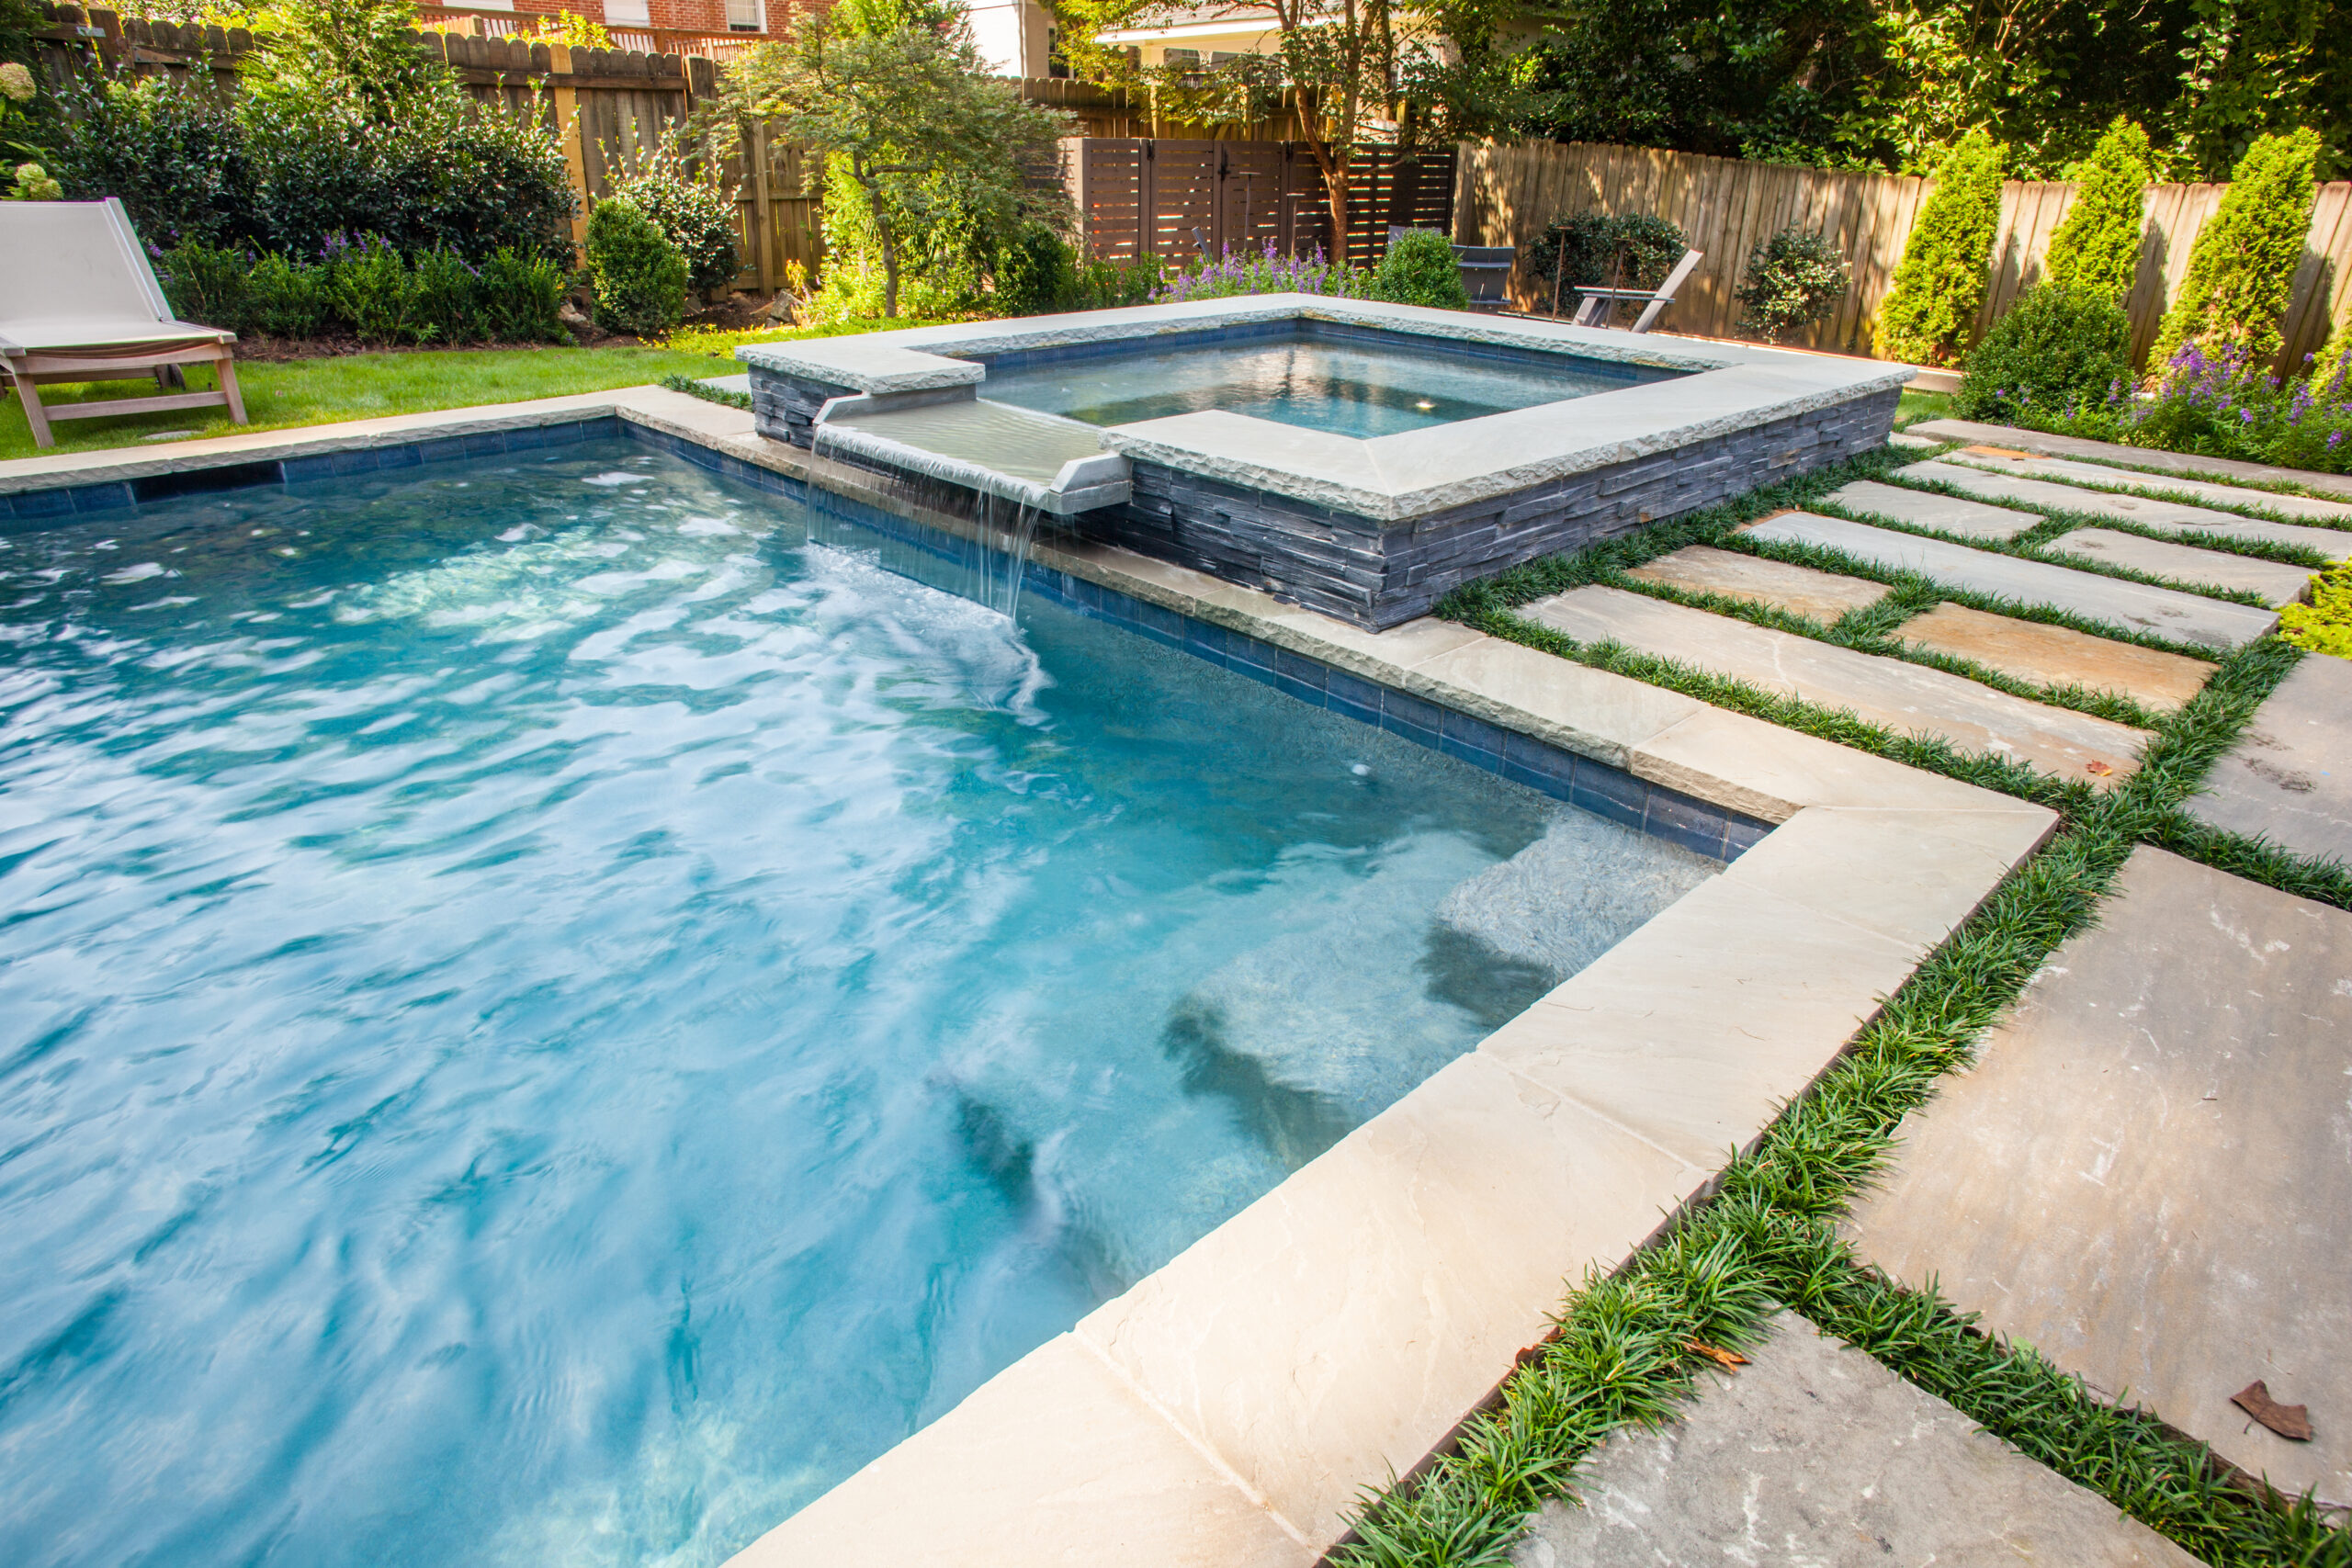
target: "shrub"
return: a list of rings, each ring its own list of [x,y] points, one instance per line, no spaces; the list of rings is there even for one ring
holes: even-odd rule
[[[613,197],[629,204],[656,224],[687,261],[689,288],[701,293],[729,287],[741,267],[736,231],[736,203],[733,194],[689,174],[677,150],[665,142],[650,150],[635,172],[614,186]]]
[[[1969,131],[1939,164],[1933,190],[1915,223],[1876,323],[1877,351],[1883,357],[1927,366],[1949,363],[1962,351],[1987,288],[1990,254],[1998,226],[2004,150],[1981,130]]]
[[[2010,423],[2031,412],[2068,418],[2080,410],[2103,404],[2111,393],[2132,384],[2129,320],[2117,299],[2103,288],[2044,283],[2028,291],[1969,354],[1955,406],[1960,418]]]
[[[245,281],[246,318],[235,330],[277,338],[304,339],[318,336],[336,321],[331,276],[326,265],[291,261],[273,252],[256,261]]]
[[[331,264],[331,296],[340,317],[349,324],[364,344],[386,344],[420,341],[424,333],[417,281],[405,258],[387,243],[372,239],[353,246],[334,249]]]
[[[1844,258],[1826,236],[1789,227],[1758,245],[1751,254],[1744,281],[1735,297],[1745,306],[1741,330],[1777,340],[1824,317],[1847,292],[1850,275]]]
[[[142,240],[152,246],[243,244],[255,241],[254,180],[243,128],[227,104],[227,96],[199,66],[181,77],[81,77],[61,94],[67,116],[52,161],[52,171],[74,199],[121,198]]]
[[[1639,213],[1615,217],[1589,212],[1552,224],[1530,249],[1529,265],[1545,288],[1555,288],[1564,308],[1574,304],[1574,287],[1583,285],[1643,288],[1657,288],[1689,247],[1684,231],[1668,220]]]
[[[1396,303],[1442,309],[1466,309],[1469,303],[1450,240],[1435,231],[1414,229],[1394,236],[1374,274],[1372,288],[1376,298]]]
[[[164,254],[157,265],[158,279],[175,315],[183,320],[242,333],[252,330],[248,299],[251,260],[246,254],[190,240]]]
[[[331,247],[329,260],[312,263],[269,253],[259,257],[193,243],[175,247],[158,259],[157,273],[175,314],[242,333],[287,339],[347,333],[375,344],[566,340],[558,313],[568,283],[565,271],[545,258],[503,250],[476,267],[450,252],[434,252],[409,261],[380,242]]]
[[[657,338],[675,327],[682,317],[687,277],[686,259],[652,221],[627,203],[609,198],[598,202],[591,214],[586,237],[587,269],[594,283],[595,323],[605,330]]]
[[[2278,324],[2290,299],[2293,276],[2301,260],[2313,206],[2315,164],[2322,146],[2317,131],[2308,128],[2258,139],[2237,165],[2221,204],[2195,238],[2186,275],[2155,341],[2156,362],[2169,365],[2181,346],[2191,343],[2213,351],[2224,345],[2242,345],[2256,362],[2275,356],[2280,348]]]
[[[2310,603],[2287,604],[2280,609],[2282,639],[2315,653],[2352,659],[2352,562],[2340,563],[2312,579]]]
[[[2074,203],[2049,243],[2042,273],[2047,283],[2098,291],[2120,303],[2129,294],[2135,280],[2142,243],[2144,195],[2152,175],[2150,141],[2143,130],[2125,117],[2118,117],[2086,159],[2069,173],[2078,188]]]
[[[521,253],[507,247],[483,260],[476,282],[475,321],[484,335],[498,342],[566,342],[570,336],[560,318],[570,279],[566,269],[540,254]]]
[[[995,266],[993,301],[998,311],[1008,316],[1025,316],[1050,313],[1070,308],[1078,292],[1078,268],[1072,248],[1048,226],[1038,223],[1026,226],[1001,248]]]

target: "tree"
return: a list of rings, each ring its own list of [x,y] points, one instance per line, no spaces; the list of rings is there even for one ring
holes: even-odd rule
[[[1934,188],[1918,215],[1880,312],[1875,333],[1881,356],[1917,364],[1939,365],[1958,356],[1987,289],[1990,253],[1998,230],[2004,150],[1982,130],[1973,130],[1961,140],[1938,167]]]
[[[2319,178],[2340,179],[2352,164],[2352,10],[2340,0],[2194,0],[2194,21],[2181,55],[2187,62],[2168,118],[2175,147],[2176,177],[2217,181],[2245,156],[2257,138],[2304,127],[2320,132]]]
[[[2128,296],[2135,279],[2143,239],[2143,209],[2151,176],[2149,139],[2137,125],[2120,116],[2088,157],[2069,173],[2078,187],[2074,203],[2049,243],[2043,270],[2046,280],[2060,287],[2094,290],[2119,303]]]
[[[2233,170],[2226,194],[2194,241],[2186,275],[2162,325],[2151,357],[2154,366],[2166,366],[2185,344],[2239,347],[2252,364],[2268,360],[2282,347],[2278,326],[2289,302],[2309,230],[2314,197],[2314,168],[2321,144],[2317,131],[2306,130],[2258,139]]]
[[[419,24],[411,0],[281,0],[266,10],[254,13],[258,45],[242,62],[244,90],[258,105],[333,113],[356,121],[388,124],[421,107],[447,111],[464,97],[453,72],[418,48],[411,35]]]
[[[949,206],[1010,233],[1025,219],[1058,217],[1058,191],[1034,176],[1047,167],[1069,117],[1023,102],[1013,85],[984,77],[981,60],[965,28],[888,17],[871,30],[861,30],[873,19],[844,5],[843,13],[801,11],[786,39],[751,51],[729,73],[726,107],[735,114],[774,118],[777,131],[841,168],[862,194],[885,271],[884,315],[897,317],[906,227]]]

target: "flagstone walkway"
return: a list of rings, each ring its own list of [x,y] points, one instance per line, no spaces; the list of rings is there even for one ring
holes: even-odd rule
[[[1674,1425],[1614,1436],[1580,1473],[1581,1506],[1554,1502],[1539,1513],[1511,1559],[1515,1568],[1691,1568],[1706,1563],[1849,1568],[1934,1564],[1941,1568],[2191,1568],[2196,1560],[2098,1496],[2006,1445],[1951,1407],[1791,1313],[1780,1314],[1745,1368],[1704,1377],[1705,1392]]]

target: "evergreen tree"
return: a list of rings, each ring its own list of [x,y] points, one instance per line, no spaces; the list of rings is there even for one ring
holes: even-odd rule
[[[2237,165],[2224,197],[2195,239],[2186,276],[2158,333],[2152,364],[2165,367],[2184,346],[2193,344],[2211,351],[2234,346],[2256,365],[2278,355],[2282,345],[2279,329],[2311,224],[2320,140],[2309,128],[2258,139]]]
[[[1970,131],[1947,153],[1938,169],[1933,188],[1916,222],[1876,322],[1876,347],[1880,356],[1925,366],[1950,363],[1962,352],[1987,288],[1990,255],[1999,223],[2004,149],[1981,130]]]
[[[2120,303],[2129,295],[2134,282],[2142,243],[2144,193],[2151,177],[2149,139],[2138,125],[2120,116],[2086,160],[2070,173],[2078,188],[2075,202],[2051,240],[2043,269],[2045,281],[2064,288],[2094,290]]]

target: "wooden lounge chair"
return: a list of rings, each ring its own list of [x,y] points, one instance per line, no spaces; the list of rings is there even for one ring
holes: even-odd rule
[[[39,447],[52,446],[51,420],[225,405],[238,424],[246,420],[231,358],[235,333],[175,320],[121,202],[110,197],[99,202],[0,202],[0,353]],[[214,365],[220,389],[79,402],[44,409],[37,389],[40,383],[130,380],[153,377],[159,386],[182,385],[181,366]]]
[[[1630,330],[1634,333],[1646,333],[1674,299],[1676,294],[1702,258],[1702,253],[1689,248],[1657,290],[1626,289],[1574,285],[1580,298],[1573,323],[1587,326],[1608,326],[1615,306],[1621,301],[1642,301],[1645,307]]]

